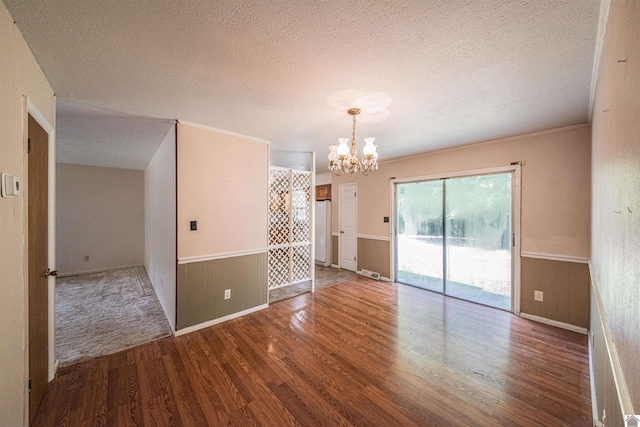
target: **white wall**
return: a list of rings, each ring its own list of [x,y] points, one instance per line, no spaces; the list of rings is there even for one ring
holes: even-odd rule
[[[0,305],[0,426],[26,426],[28,363],[27,354],[27,283],[28,279],[27,268],[26,224],[28,224],[26,150],[23,127],[26,120],[23,95],[28,97],[51,125],[55,127],[55,95],[4,5],[0,2],[0,120],[0,171],[12,174],[21,179],[24,191],[22,196],[11,199],[0,198],[0,286],[2,293]]]
[[[138,265],[143,265],[144,259],[144,171],[57,163],[57,267],[60,274],[75,273]],[[89,261],[85,261],[85,256],[89,256]]]
[[[176,323],[176,188],[176,175],[175,124],[168,133],[145,170],[145,266],[156,293],[174,332]]]
[[[330,172],[327,172],[323,173],[319,173],[321,174],[316,173],[316,177],[315,184],[316,186],[320,185],[331,184],[332,182],[332,173]]]

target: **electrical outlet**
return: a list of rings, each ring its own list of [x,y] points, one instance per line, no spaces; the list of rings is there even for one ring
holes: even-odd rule
[[[534,300],[536,301],[543,302],[543,291],[534,291]]]
[[[231,291],[230,289],[226,289],[224,292],[224,298],[225,300],[230,299],[231,295]]]
[[[85,262],[89,261],[90,258],[87,254],[85,257],[84,255],[84,260]]]

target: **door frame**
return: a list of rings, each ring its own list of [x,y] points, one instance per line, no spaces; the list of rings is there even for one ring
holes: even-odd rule
[[[354,250],[356,255],[355,266],[355,271],[358,271],[358,260],[357,256],[358,244],[358,199],[357,194],[358,192],[357,181],[342,183],[338,185],[338,199],[339,203],[338,222],[338,267],[342,268],[341,258],[342,252],[342,233],[339,232],[342,230],[342,222],[343,204],[341,199],[342,187],[350,185],[354,186],[356,195],[354,197],[355,201],[354,206],[355,211],[354,214],[354,228],[355,232],[354,237]]]
[[[56,229],[55,225],[56,214],[55,210],[56,166],[55,139],[55,128],[42,113],[28,96],[23,96],[23,131],[24,177],[28,176],[28,158],[26,154],[28,146],[28,116],[31,115],[45,131],[48,135],[48,265],[53,271],[56,267],[56,256],[55,252],[56,244]],[[49,276],[48,285],[48,382],[53,381],[58,364],[55,356],[55,276]],[[29,375],[28,345],[29,336],[28,275],[29,258],[28,253],[28,244],[25,244],[23,249],[25,262],[23,275],[25,285],[23,290],[24,298],[24,320],[26,327],[24,332],[26,347],[25,356],[25,368],[24,377],[25,385],[28,381]],[[26,192],[23,198],[23,204],[24,218],[28,218],[28,198]],[[28,388],[25,386],[25,405],[28,405]],[[25,242],[29,241],[26,236]],[[27,186],[26,191],[30,191]],[[28,416],[28,406],[26,410]],[[29,233],[27,229],[25,234]]]
[[[512,192],[512,230],[514,243],[512,247],[513,288],[512,303],[513,314],[519,315],[521,303],[521,182],[521,168],[522,162],[516,162],[507,166],[460,171],[413,177],[390,179],[391,231],[390,269],[391,281],[396,282],[397,251],[396,247],[397,243],[396,214],[396,184],[470,176],[506,173],[513,173]]]

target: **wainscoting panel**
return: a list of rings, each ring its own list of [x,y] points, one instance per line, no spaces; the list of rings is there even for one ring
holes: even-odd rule
[[[589,329],[590,277],[587,263],[524,257],[524,255],[521,259],[521,312],[587,329]],[[543,291],[543,302],[534,300],[534,291]]]
[[[603,410],[606,410],[606,426],[623,426],[624,424],[622,411],[613,370],[613,364],[609,354],[603,321],[595,292],[595,284],[594,282],[591,294],[592,304],[591,303],[590,351],[592,394],[592,405],[595,418],[602,421]]]
[[[339,261],[339,236],[332,236],[332,244],[331,255],[332,259],[331,260],[332,265],[338,265]]]
[[[358,237],[358,246],[357,257],[358,261],[357,266],[358,270],[366,269],[380,273],[382,277],[390,278],[390,241],[377,239]]]
[[[210,321],[259,306],[267,303],[267,252],[178,265],[178,274],[177,290],[178,296],[177,329],[181,329]],[[231,299],[224,300],[224,292],[227,288],[231,291]]]

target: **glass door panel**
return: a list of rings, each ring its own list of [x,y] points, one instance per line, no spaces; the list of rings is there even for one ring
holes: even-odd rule
[[[446,179],[445,184],[445,255],[446,277],[445,294],[499,308],[511,310],[512,271],[511,254],[511,174],[500,174]]]
[[[397,212],[396,219],[397,241],[396,262],[397,270],[396,281],[403,283],[442,293],[443,287],[443,185],[441,180],[398,184],[396,188],[396,200]]]

